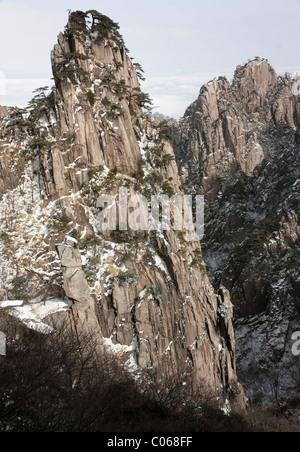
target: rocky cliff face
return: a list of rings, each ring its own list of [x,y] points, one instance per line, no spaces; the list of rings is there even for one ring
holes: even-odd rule
[[[299,330],[299,241],[300,237],[299,212],[300,175],[299,170],[299,141],[295,132],[299,126],[299,96],[295,96],[294,83],[290,76],[278,77],[266,60],[257,59],[237,68],[231,84],[224,77],[213,81],[202,88],[198,99],[189,107],[180,123],[173,125],[173,139],[177,160],[188,191],[204,194],[206,199],[205,237],[202,244],[204,257],[210,272],[211,280],[216,289],[221,283],[229,290],[235,307],[237,332],[238,368],[249,395],[268,402],[283,399],[299,390],[299,369],[297,359],[291,352],[291,337],[293,332]]]
[[[172,147],[168,140],[165,126],[152,122],[145,111],[150,98],[140,90],[136,68],[128,54],[116,23],[94,11],[72,13],[64,33],[60,34],[51,56],[55,85],[49,96],[43,88],[39,90],[26,111],[11,108],[0,110],[1,151],[0,158],[1,183],[0,288],[4,307],[20,317],[28,326],[45,330],[54,325],[54,320],[69,319],[79,336],[85,329],[93,333],[101,347],[119,355],[123,362],[133,371],[152,368],[158,377],[191,374],[196,389],[206,384],[224,402],[230,388],[236,387],[235,349],[230,298],[224,287],[217,296],[209,281],[201,255],[201,248],[196,236],[191,242],[184,231],[135,231],[129,230],[99,231],[97,200],[100,195],[111,195],[117,200],[120,188],[126,188],[130,195],[142,194],[150,201],[150,195],[183,193]],[[17,304],[8,300],[21,300]]]

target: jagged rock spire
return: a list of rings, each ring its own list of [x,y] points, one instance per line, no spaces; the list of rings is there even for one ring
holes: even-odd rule
[[[174,231],[111,231],[103,235],[97,229],[97,200],[100,195],[109,195],[117,199],[120,187],[126,187],[131,196],[141,192],[149,201],[152,194],[184,195],[166,125],[156,124],[149,118],[145,109],[149,103],[149,96],[141,91],[137,73],[124,45],[116,24],[105,16],[93,11],[71,13],[65,32],[60,34],[51,56],[55,86],[49,99],[49,107],[35,131],[43,139],[27,159],[21,177],[29,181],[18,194],[18,205],[24,201],[22,193],[28,193],[30,174],[35,198],[35,211],[44,210],[38,220],[44,225],[32,231],[33,211],[19,221],[18,227],[23,238],[13,243],[10,257],[6,256],[6,265],[12,266],[13,246],[18,246],[18,270],[29,279],[28,291],[31,295],[49,296],[54,287],[69,300],[69,310],[57,315],[70,317],[78,334],[89,328],[98,339],[100,346],[119,353],[121,359],[134,369],[152,369],[158,378],[190,375],[195,389],[205,386],[223,403],[230,385],[237,381],[235,362],[235,348],[232,324],[232,313],[220,308],[225,302],[223,298],[216,295],[208,279],[199,241],[187,242],[185,232]],[[51,285],[40,279],[29,278],[26,264],[29,255],[31,260],[31,272],[35,275],[51,275]],[[26,141],[14,143],[16,149],[26,146]],[[16,223],[12,220],[11,227],[17,237]],[[66,243],[66,238],[73,238],[73,243]],[[62,266],[56,266],[58,257]],[[8,206],[3,204],[2,213]]]

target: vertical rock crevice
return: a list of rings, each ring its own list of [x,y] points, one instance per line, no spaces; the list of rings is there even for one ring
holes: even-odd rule
[[[274,366],[279,377],[276,383],[280,400],[286,400],[298,391],[299,374],[296,361],[284,344],[288,325],[299,323],[298,283],[299,251],[299,180],[299,98],[294,88],[298,81],[289,75],[278,76],[267,60],[258,58],[238,67],[231,83],[221,76],[201,88],[199,97],[187,110],[182,120],[171,127],[176,158],[187,192],[204,194],[206,202],[205,234],[202,243],[203,254],[215,292],[224,287],[230,291],[231,300],[235,308],[235,324],[237,336],[238,370],[242,380],[252,396],[260,402],[277,403],[272,393]],[[222,335],[229,351],[232,340],[225,317],[221,316]]]
[[[39,158],[39,171],[45,188],[37,190],[35,211],[23,216],[19,226],[22,231],[6,232],[17,238],[20,233],[26,240],[17,241],[20,268],[25,276],[28,260],[35,270],[42,268],[44,277],[49,274],[70,300],[70,312],[78,334],[88,331],[96,336],[100,346],[116,354],[127,366],[144,370],[154,369],[158,377],[175,377],[182,371],[191,373],[194,388],[200,389],[204,381],[210,390],[222,403],[226,401],[228,387],[237,380],[234,356],[234,341],[231,316],[220,324],[218,309],[220,302],[211,285],[204,265],[198,262],[201,246],[193,231],[131,231],[104,231],[97,228],[98,214],[97,201],[100,195],[110,196],[116,201],[120,187],[127,188],[130,195],[142,194],[150,203],[151,195],[184,195],[176,164],[174,152],[163,125],[152,120],[147,110],[150,101],[149,96],[141,91],[137,74],[115,23],[105,16],[92,11],[71,13],[65,32],[61,33],[51,55],[55,86],[50,96],[53,104],[47,111],[48,122],[43,124],[44,136],[31,153]],[[43,297],[51,296],[42,277],[38,282],[30,280],[29,285],[33,299],[37,292]],[[15,144],[21,155],[27,142],[20,141]],[[37,134],[41,134],[40,118],[35,126]],[[28,203],[21,195],[18,199],[19,205]],[[56,244],[59,260],[53,249]],[[43,258],[33,259],[40,252]],[[226,336],[220,344],[220,334]],[[193,234],[193,242],[186,239]],[[34,220],[38,227],[32,228]]]

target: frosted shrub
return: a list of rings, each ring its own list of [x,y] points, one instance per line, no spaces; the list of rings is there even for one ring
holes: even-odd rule
[[[231,317],[231,316],[233,312],[233,307],[232,303],[228,302],[225,302],[219,306],[218,311],[219,315],[223,318],[226,318]]]
[[[232,382],[229,384],[228,391],[229,393],[236,397],[237,396],[239,396],[242,392],[241,385],[237,382]]]
[[[131,285],[136,285],[138,280],[139,280],[139,276],[137,274],[136,270],[126,270],[128,271],[121,272],[118,274],[118,278],[120,283],[120,286],[125,287],[127,287]]]

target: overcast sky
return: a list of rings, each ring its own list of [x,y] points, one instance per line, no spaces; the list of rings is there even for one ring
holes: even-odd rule
[[[224,75],[231,77],[236,66],[256,56],[267,58],[278,73],[300,71],[300,0],[181,0],[108,0],[104,1],[74,0],[54,0],[45,2],[38,0],[0,0],[0,104],[24,106],[32,96],[32,92],[35,88],[52,83],[51,78],[50,52],[56,41],[58,33],[63,30],[68,18],[68,9],[81,10],[95,9],[111,18],[120,24],[120,29],[131,55],[145,70],[146,82],[143,87],[144,91],[149,92],[158,111],[166,115],[180,117],[191,102],[197,98],[201,86],[216,76]]]

